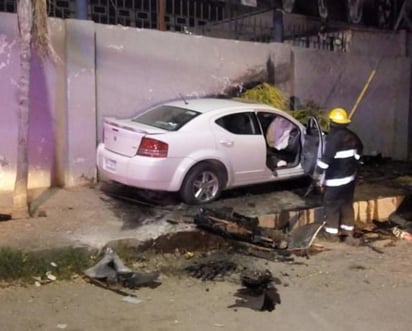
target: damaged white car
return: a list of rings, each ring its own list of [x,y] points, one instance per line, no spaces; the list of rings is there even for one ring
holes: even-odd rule
[[[102,180],[110,180],[130,186],[145,189],[174,192],[179,192],[182,200],[188,204],[202,204],[218,199],[222,191],[241,186],[289,179],[311,173],[322,147],[322,134],[318,124],[314,118],[310,118],[306,127],[287,113],[273,107],[240,99],[199,98],[195,99],[174,101],[157,106],[141,113],[135,117],[128,119],[104,118],[104,137],[97,149],[97,167]]]

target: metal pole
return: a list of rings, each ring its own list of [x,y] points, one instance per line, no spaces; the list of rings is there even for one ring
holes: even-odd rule
[[[166,24],[165,20],[166,12],[166,4],[165,0],[158,0],[157,3],[157,29],[161,31],[166,31]]]
[[[362,89],[362,90],[357,99],[349,115],[349,118],[353,118],[352,117],[356,111],[359,104],[363,98],[365,93],[369,86],[371,82],[374,78],[376,74],[376,72],[378,65],[376,65],[376,66],[372,71],[369,76],[367,81]]]
[[[274,30],[273,41],[282,43],[283,41],[283,12],[280,8],[276,8],[274,9],[273,22]]]
[[[87,20],[88,18],[88,0],[76,0],[76,18],[78,19]]]
[[[398,31],[397,30],[405,14],[406,7],[408,3],[408,0],[404,0],[404,1],[401,8],[399,13],[398,16],[397,20],[394,27],[394,31]]]

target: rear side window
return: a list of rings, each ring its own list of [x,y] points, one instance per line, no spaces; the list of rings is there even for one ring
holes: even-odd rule
[[[134,118],[132,121],[140,123],[169,131],[177,131],[183,126],[194,118],[198,116],[200,113],[193,110],[182,108],[163,105],[152,109]]]
[[[245,113],[240,113],[227,115],[216,120],[215,123],[233,134],[248,135],[260,134],[260,130],[257,123],[256,119],[253,113],[249,112],[243,112]]]

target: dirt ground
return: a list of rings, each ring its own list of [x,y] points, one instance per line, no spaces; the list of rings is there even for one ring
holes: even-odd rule
[[[155,288],[144,287],[137,290],[128,290],[137,296],[137,302],[127,302],[124,296],[88,283],[82,277],[68,282],[56,282],[39,287],[32,285],[25,287],[8,287],[0,289],[1,307],[0,311],[1,329],[10,331],[33,330],[151,330],[254,330],[258,329],[307,331],[334,330],[357,330],[361,331],[384,330],[410,330],[412,319],[410,308],[412,304],[412,265],[410,261],[412,247],[410,243],[398,241],[392,246],[383,248],[384,254],[379,254],[367,247],[352,247],[341,244],[330,244],[328,250],[306,258],[297,256],[290,262],[273,262],[235,254],[229,258],[240,267],[258,270],[270,270],[276,279],[274,285],[281,299],[273,311],[257,311],[248,307],[229,307],[235,304],[237,290],[241,288],[239,274],[235,272],[218,281],[203,281],[192,277],[182,269],[181,258],[172,254],[159,255],[144,265],[163,268],[159,279],[161,284]],[[133,267],[141,271],[141,264]],[[187,265],[192,260],[184,260]]]
[[[254,330],[258,329],[307,331],[338,330],[410,330],[412,322],[410,311],[412,304],[412,243],[393,239],[378,242],[380,253],[366,246],[354,247],[340,243],[332,244],[317,242],[326,249],[309,257],[295,256],[286,261],[273,261],[221,250],[207,254],[194,251],[191,259],[182,252],[151,255],[129,267],[137,271],[160,271],[160,285],[155,288],[144,287],[130,292],[138,297],[132,302],[124,301],[127,297],[88,283],[81,277],[68,281],[57,281],[38,287],[33,284],[25,286],[0,286],[0,330],[16,331],[35,330],[176,330]],[[195,229],[192,220],[197,208],[189,208],[178,202],[171,195],[156,197],[157,204],[153,205],[146,192],[142,193],[148,203],[138,204],[129,199],[136,198],[135,191],[122,191],[123,200],[115,199],[100,186],[90,188],[60,189],[32,192],[35,217],[29,220],[0,222],[0,247],[12,247],[28,250],[38,250],[66,246],[81,246],[102,248],[108,243],[123,240],[145,241],[166,233],[176,233]],[[270,190],[250,188],[226,194],[214,207],[230,206],[240,213],[251,215],[279,208],[303,207],[317,202],[318,197],[303,200],[301,189],[292,184],[284,189]],[[246,270],[269,270],[275,278],[273,284],[281,300],[272,311],[258,311],[248,307],[231,307],[239,298],[235,296],[240,287],[240,273]],[[203,281],[195,278],[184,271],[184,267],[208,259],[232,261],[238,268],[219,280]],[[378,167],[368,185],[361,183],[356,190],[358,195],[398,193],[399,185],[394,185],[400,176]],[[10,196],[0,195],[0,213],[6,213]],[[410,166],[407,175],[400,179],[411,192]],[[381,171],[386,183],[373,180]],[[367,172],[361,180],[368,181]],[[117,193],[118,187],[110,187]]]

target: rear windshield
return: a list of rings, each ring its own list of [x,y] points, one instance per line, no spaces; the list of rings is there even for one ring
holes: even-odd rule
[[[133,121],[135,122],[144,124],[170,131],[177,131],[183,126],[201,113],[191,110],[172,106],[163,105],[152,109],[134,118]]]

